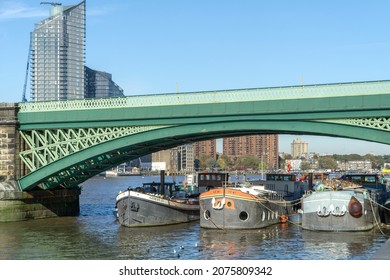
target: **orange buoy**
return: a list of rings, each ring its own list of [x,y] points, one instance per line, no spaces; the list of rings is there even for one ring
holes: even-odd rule
[[[289,218],[285,215],[281,215],[280,218],[280,222],[282,223],[286,223],[288,219]]]

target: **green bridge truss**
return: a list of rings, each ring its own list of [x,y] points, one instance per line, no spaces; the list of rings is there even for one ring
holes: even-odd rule
[[[390,81],[367,82],[234,90],[136,96],[120,98],[75,100],[44,102],[28,102],[19,104],[19,130],[22,141],[20,157],[25,174],[18,181],[22,190],[30,190],[36,187],[51,189],[60,187],[73,188],[92,176],[126,161],[154,152],[197,141],[224,137],[255,134],[302,134],[323,135],[358,139],[381,143],[390,144]]]

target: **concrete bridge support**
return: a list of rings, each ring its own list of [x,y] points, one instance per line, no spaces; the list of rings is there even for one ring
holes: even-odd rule
[[[23,171],[18,156],[21,143],[17,129],[18,125],[17,115],[18,107],[18,103],[0,103],[0,222],[6,222],[60,216],[73,216],[79,214],[79,199],[80,189],[64,189],[47,191],[43,190],[21,191],[16,180],[20,177]]]

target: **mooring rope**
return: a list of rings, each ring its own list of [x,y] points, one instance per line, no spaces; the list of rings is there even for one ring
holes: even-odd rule
[[[292,201],[297,201],[294,203],[290,203],[292,204],[287,205],[287,201],[284,201],[283,203],[285,207],[289,206],[293,206],[299,204],[301,201],[301,199],[297,199]],[[265,208],[270,211],[274,214],[276,214],[277,213],[262,203],[261,201],[257,200],[256,202]],[[283,205],[275,201],[269,200],[268,198],[262,197],[264,200],[272,204],[279,205],[277,206]],[[287,219],[287,222],[292,224],[301,228],[304,228],[300,224],[290,221],[290,219]],[[250,196],[256,197],[258,197],[254,195],[252,195]]]
[[[378,221],[374,211],[373,204],[377,204],[376,205],[381,207],[389,211],[390,211],[390,209],[386,207],[383,205],[382,205],[371,199],[371,196],[369,199],[371,208],[374,218],[376,224],[378,228],[382,235],[389,238],[390,236],[383,232],[383,231]]]

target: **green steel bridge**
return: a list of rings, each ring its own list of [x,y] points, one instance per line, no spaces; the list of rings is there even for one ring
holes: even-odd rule
[[[245,89],[136,96],[120,98],[75,100],[44,102],[30,102],[20,103],[18,113],[19,129],[22,145],[20,156],[23,173],[18,182],[22,191],[31,190],[38,186],[43,189],[74,188],[92,176],[126,161],[154,152],[187,143],[209,139],[254,134],[299,134],[322,135],[358,139],[381,143],[390,144],[390,81],[371,81],[365,82]]]

